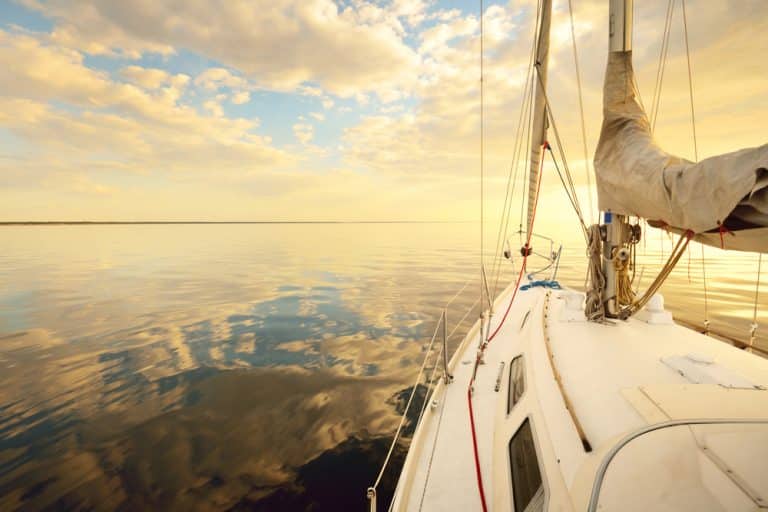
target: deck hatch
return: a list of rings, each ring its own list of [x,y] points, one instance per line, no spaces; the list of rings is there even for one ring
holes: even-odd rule
[[[739,389],[755,389],[759,387],[747,379],[724,366],[710,359],[705,358],[692,354],[684,356],[679,355],[663,357],[661,360],[665,365],[677,372],[690,382],[697,384],[716,384],[726,388]]]

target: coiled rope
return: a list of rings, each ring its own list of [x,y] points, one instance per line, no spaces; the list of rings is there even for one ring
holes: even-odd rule
[[[689,230],[685,234],[680,236],[666,263],[649,287],[639,299],[635,300],[632,304],[621,311],[620,318],[624,319],[628,318],[644,307],[650,299],[658,290],[671,273],[693,237],[694,233]]]
[[[601,235],[600,226],[596,224],[588,227],[588,245],[587,249],[588,263],[587,280],[585,306],[585,315],[588,320],[596,322],[602,322],[605,318],[605,310],[603,304],[603,292],[606,283],[606,279],[602,268],[601,239]]]

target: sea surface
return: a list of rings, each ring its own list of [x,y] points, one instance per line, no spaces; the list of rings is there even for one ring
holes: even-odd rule
[[[458,224],[285,224],[0,226],[0,510],[77,509],[118,510],[361,510],[386,453],[443,305],[456,294],[448,309],[449,347],[455,347],[478,315],[471,309],[479,294],[477,225]],[[754,254],[727,254],[706,248],[707,308],[712,328],[737,338],[748,339],[753,313],[757,259]],[[681,319],[701,326],[704,314],[701,249],[695,244],[662,289],[668,307]],[[647,284],[674,243],[663,232],[653,232],[637,247],[643,284]],[[582,288],[585,264],[583,241],[566,244],[556,278],[564,284]],[[379,489],[379,509],[387,507],[413,425],[412,415]],[[498,285],[493,271],[494,249],[486,247],[490,286],[499,293],[515,276],[513,263],[503,259]],[[766,321],[768,292],[758,300],[758,322]],[[560,245],[541,240],[534,245],[540,254],[556,250]],[[418,386],[414,405],[420,408],[426,387]],[[761,323],[758,345],[768,348]]]

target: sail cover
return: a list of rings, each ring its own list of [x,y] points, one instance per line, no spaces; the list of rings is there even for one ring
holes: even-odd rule
[[[768,252],[768,144],[708,158],[697,163],[667,153],[657,146],[651,134],[648,118],[639,101],[633,69],[631,51],[609,52],[604,89],[604,119],[595,158],[599,204],[601,210],[648,219],[654,225],[667,227],[678,232],[694,231],[697,241],[727,249]]]

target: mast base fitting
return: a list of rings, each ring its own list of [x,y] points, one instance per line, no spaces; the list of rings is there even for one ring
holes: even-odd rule
[[[526,244],[522,248],[521,246],[520,252],[523,257],[526,257],[532,254],[532,247]]]

